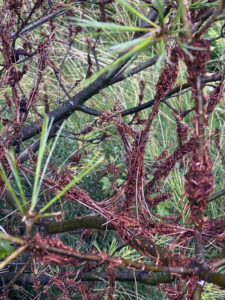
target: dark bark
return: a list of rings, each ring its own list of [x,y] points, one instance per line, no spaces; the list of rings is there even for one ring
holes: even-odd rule
[[[61,222],[57,222],[47,223],[44,227],[45,232],[51,234],[66,232],[67,232],[79,229],[88,229],[109,230],[115,230],[114,226],[110,224],[104,225],[107,222],[105,218],[99,215],[91,215],[89,216],[80,217],[70,220]]]
[[[169,274],[156,274],[152,273],[148,275],[149,272],[139,271],[137,272],[116,272],[116,280],[124,282],[134,282],[136,277],[136,281],[143,283],[147,285],[154,286],[161,283],[169,283],[173,281],[173,277]],[[85,273],[81,273],[76,277],[76,274],[69,275],[69,278],[73,278],[77,277],[77,280],[90,281],[95,281],[108,280],[108,276],[107,272],[89,272]],[[34,278],[31,273],[24,273],[19,277],[15,283],[18,285],[32,285]],[[17,274],[17,272],[4,272],[0,274],[0,285],[4,286],[4,285],[12,280]],[[43,273],[37,276],[37,279],[40,281],[41,285],[46,285],[52,277],[48,275]]]
[[[200,268],[198,272],[197,273],[200,279],[205,281],[211,283],[215,284],[221,287],[225,287],[225,274],[223,274],[216,272],[211,271],[208,269],[204,268]]]

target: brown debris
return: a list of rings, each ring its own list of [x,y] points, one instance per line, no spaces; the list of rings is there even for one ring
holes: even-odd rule
[[[153,207],[164,201],[169,200],[169,198],[173,195],[170,193],[162,193],[162,194],[155,196],[156,197],[146,199],[147,202],[149,207]]]
[[[152,188],[154,183],[160,184],[161,180],[167,177],[178,161],[186,155],[192,151],[195,146],[196,143],[196,139],[192,137],[190,140],[181,146],[177,146],[173,153],[171,155],[161,162],[156,171],[153,178],[146,186],[146,191],[149,192]]]
[[[176,288],[175,288],[170,284],[160,284],[160,289],[163,290],[167,298],[167,299],[174,300],[184,300],[184,296],[185,292],[183,290],[181,280],[179,280],[176,284]]]
[[[192,42],[189,49],[188,50],[192,57],[184,52],[184,60],[187,67],[188,77],[188,82],[189,82],[191,86],[195,88],[196,82],[196,78],[201,75],[204,75],[206,71],[205,65],[208,60],[209,60],[210,54],[210,41],[204,40],[199,40]]]
[[[225,156],[222,151],[220,141],[220,133],[218,128],[216,128],[215,133],[215,140],[216,146],[220,155],[222,163],[225,169]]]
[[[202,159],[199,152],[199,149],[196,147],[193,151],[192,158],[189,164],[189,172],[185,176],[185,192],[190,203],[191,209],[191,221],[193,221],[196,226],[202,226],[202,214],[205,212],[206,206],[208,202],[209,196],[213,190],[212,162],[209,156],[208,150],[208,146],[206,143],[204,150],[204,156]]]
[[[219,102],[222,97],[224,97],[224,89],[225,85],[224,82],[222,82],[210,93],[208,97],[207,102],[208,103],[206,111],[207,115],[210,115],[214,110],[216,106]]]
[[[179,47],[175,47],[171,52],[170,59],[171,64],[166,64],[158,80],[156,87],[156,94],[154,98],[156,102],[161,99],[165,96],[167,92],[171,90],[177,79],[178,71],[178,63],[181,56],[181,52]]]
[[[176,121],[176,127],[178,139],[178,142],[181,147],[182,143],[182,142],[186,141],[188,137],[188,134],[190,130],[190,127],[182,120],[180,116],[176,115],[175,117]]]
[[[65,250],[72,251],[76,251],[71,247],[67,246],[63,244],[63,242],[54,238],[52,239],[48,237],[41,237],[39,233],[36,233],[36,234],[29,242],[31,246],[28,248],[32,253],[41,263],[46,264],[52,263],[65,265],[79,265],[80,263],[81,262],[73,257],[68,256],[54,253],[50,252],[45,248],[50,247],[52,247]]]

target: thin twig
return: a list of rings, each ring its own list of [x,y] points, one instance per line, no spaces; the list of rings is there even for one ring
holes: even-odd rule
[[[62,9],[64,10],[57,11],[53,13],[48,15],[42,19],[26,27],[19,32],[19,35],[22,35],[33,30],[34,29],[47,22],[51,19],[55,17],[59,16],[67,12],[67,9]],[[15,38],[17,34],[16,32],[11,34],[11,39]]]
[[[7,290],[13,286],[14,284],[22,274],[23,274],[30,264],[32,260],[32,258],[29,258],[27,262],[26,263],[16,275],[11,281],[7,284],[6,289]]]

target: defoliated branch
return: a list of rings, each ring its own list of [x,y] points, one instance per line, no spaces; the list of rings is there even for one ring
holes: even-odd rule
[[[39,20],[24,28],[18,33],[15,32],[11,34],[11,37],[12,39],[16,37],[17,35],[20,36],[26,33],[31,31],[52,19],[63,14],[67,11],[67,9],[64,9],[60,10],[48,15],[40,20]]]
[[[169,283],[173,282],[174,278],[169,274],[156,274],[154,273],[148,274],[148,272],[139,271],[135,272],[116,272],[116,281],[127,282],[134,282],[135,280],[139,282],[147,285],[154,286],[161,283]],[[88,272],[86,273],[81,273],[77,276],[74,274],[69,274],[68,278],[72,278],[76,277],[77,280],[88,281],[97,281],[108,280],[108,272]],[[25,273],[16,279],[15,283],[18,285],[33,285],[33,277],[31,273]],[[0,283],[6,283],[10,281],[16,277],[18,273],[16,272],[7,272],[0,273]],[[42,285],[46,285],[52,277],[44,273],[43,273],[36,277]]]

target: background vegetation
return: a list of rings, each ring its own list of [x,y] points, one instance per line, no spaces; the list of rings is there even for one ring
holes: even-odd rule
[[[6,299],[203,299],[221,299],[225,298],[224,249],[224,167],[225,163],[224,150],[224,21],[225,1],[124,1],[120,0],[80,1],[13,1],[0,1],[1,9],[0,36],[1,40],[0,127],[1,195],[0,272],[1,298]]]

